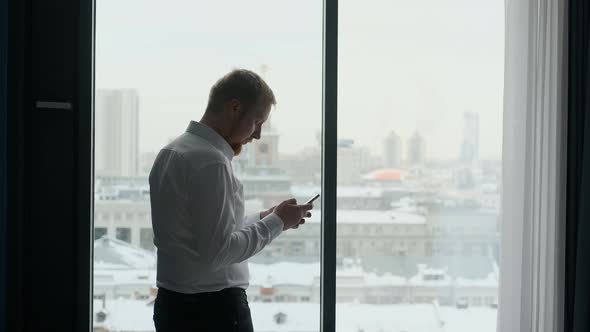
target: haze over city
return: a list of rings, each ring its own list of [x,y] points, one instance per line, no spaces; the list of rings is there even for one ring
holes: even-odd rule
[[[96,88],[132,88],[137,90],[140,98],[140,151],[157,151],[171,138],[181,133],[191,119],[198,121],[205,107],[209,89],[216,79],[236,66],[260,71],[261,65],[267,65],[266,79],[277,95],[278,105],[272,116],[272,124],[281,134],[280,153],[295,154],[304,146],[317,146],[317,134],[321,129],[322,53],[322,4],[316,1],[227,1],[205,2],[177,1],[174,6],[164,7],[157,1],[123,1],[103,0],[97,3]],[[455,159],[459,154],[463,112],[475,112],[480,114],[480,149],[482,158],[497,159],[501,156],[504,16],[503,2],[454,0],[441,2],[378,1],[370,6],[352,1],[340,1],[339,58],[339,138],[354,139],[356,146],[367,146],[372,152],[380,153],[384,139],[392,129],[406,141],[417,129],[426,139],[428,157],[432,159]],[[465,15],[465,12],[482,12],[481,16]]]

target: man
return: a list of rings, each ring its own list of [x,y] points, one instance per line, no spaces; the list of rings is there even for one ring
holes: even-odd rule
[[[158,293],[154,307],[154,320],[157,332],[218,331],[253,331],[252,323],[245,290],[249,280],[247,260],[266,246],[283,231],[297,227],[305,222],[303,218],[311,216],[312,204],[300,205],[292,198],[266,211],[244,217],[243,186],[233,173],[231,161],[234,156],[239,154],[243,145],[261,137],[261,128],[276,102],[273,92],[257,74],[246,70],[234,70],[219,80],[211,89],[205,114],[199,122],[192,121],[185,132],[161,150],[155,161],[149,177],[154,241],[157,248],[157,279]]]

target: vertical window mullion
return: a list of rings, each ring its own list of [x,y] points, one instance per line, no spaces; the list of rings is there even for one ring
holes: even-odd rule
[[[338,0],[324,0],[323,37],[323,97],[322,136],[322,238],[321,265],[321,332],[335,332],[336,299],[336,238],[337,160],[337,90],[338,4]]]
[[[77,151],[76,156],[76,166],[78,170],[76,181],[77,187],[75,207],[77,219],[80,226],[76,231],[76,237],[73,241],[77,252],[76,261],[76,278],[78,282],[76,293],[77,300],[74,326],[76,331],[92,331],[93,309],[93,284],[94,202],[94,94],[95,24],[95,0],[79,1],[78,14],[78,61],[77,65],[78,79],[75,102],[78,106],[79,110],[76,120],[75,130],[78,138],[76,144]]]

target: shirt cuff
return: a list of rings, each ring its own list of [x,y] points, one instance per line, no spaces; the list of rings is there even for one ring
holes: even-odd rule
[[[271,238],[274,239],[279,235],[282,233],[284,227],[284,223],[280,217],[276,214],[273,212],[261,220],[261,222],[264,222],[267,227],[269,227],[271,235]]]
[[[245,226],[247,226],[259,221],[260,221],[260,212],[256,212],[248,215],[245,218]]]

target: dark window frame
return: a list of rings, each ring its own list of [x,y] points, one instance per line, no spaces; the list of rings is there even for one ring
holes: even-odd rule
[[[44,330],[76,331],[92,331],[93,301],[94,159],[94,76],[95,0],[8,0],[0,3],[0,89],[0,118],[0,200],[0,287],[8,291],[0,295],[0,330],[15,331]],[[336,303],[336,210],[337,68],[338,0],[324,0],[323,43],[322,189],[321,300],[320,331],[335,331]],[[40,297],[33,295],[48,284],[59,288],[59,297]],[[59,273],[46,280],[49,265]],[[56,193],[48,195],[46,188],[55,188]],[[48,259],[57,255],[61,259]]]

